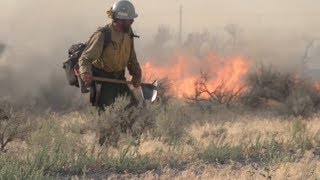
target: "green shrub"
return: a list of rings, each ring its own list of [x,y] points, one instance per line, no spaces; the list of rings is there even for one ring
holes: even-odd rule
[[[315,148],[314,155],[320,156],[320,147],[316,147],[318,148]]]
[[[106,107],[106,110],[99,115],[96,113],[92,113],[96,115],[93,117],[96,126],[96,130],[98,131],[100,136],[99,141],[100,144],[105,144],[109,145],[116,146],[122,134],[129,134],[137,139],[145,132],[154,127],[157,115],[161,109],[161,103],[142,102],[136,105],[131,105],[129,98],[125,97],[118,97],[113,105]]]
[[[314,110],[314,105],[312,100],[310,96],[310,91],[305,87],[307,86],[302,86],[300,87],[299,87],[291,89],[291,91],[285,102],[285,104],[289,114],[293,114],[295,116],[309,116]]]
[[[190,123],[190,116],[187,111],[186,107],[183,106],[178,104],[172,103],[161,109],[160,114],[159,112],[155,118],[155,120],[156,126],[153,132],[154,136],[161,137],[165,142],[169,142],[171,143],[181,139],[181,138],[185,137],[186,133],[186,127],[191,124]]]
[[[235,146],[231,147],[227,146],[221,147],[217,147],[213,145],[209,145],[200,155],[200,158],[205,161],[211,162],[226,163],[230,160],[235,161],[240,161],[244,159],[244,155],[242,154],[242,150],[240,146]]]
[[[1,154],[3,155],[0,155],[0,179],[45,179],[49,179],[49,177],[45,175],[42,169],[36,169],[29,167],[26,161],[24,161],[13,155],[10,156],[5,154]]]
[[[248,157],[250,161],[256,162],[260,163],[265,166],[268,167],[274,164],[282,162],[286,162],[292,160],[293,160],[293,158],[292,154],[289,150],[288,145],[282,142],[279,142],[274,139],[273,139],[269,142],[260,142],[259,138],[258,137],[256,143],[248,148],[248,152],[246,156]]]
[[[291,137],[290,141],[292,148],[297,149],[301,149],[303,154],[306,151],[304,150],[309,150],[314,147],[313,146],[312,142],[310,137],[308,137],[307,132],[306,125],[300,120],[302,119],[295,119],[292,123],[291,133]]]
[[[110,170],[117,173],[127,172],[132,173],[141,173],[150,170],[156,169],[159,165],[151,160],[148,155],[141,155],[136,151],[130,151],[130,150],[133,146],[134,142],[132,142],[128,145],[123,147],[120,151],[119,155],[108,155],[108,157],[105,163],[106,167]]]
[[[31,147],[30,151],[27,155],[27,159],[21,159],[27,163],[27,167],[31,168],[31,172],[40,169],[42,170],[43,174],[53,176],[61,174],[75,174],[82,173],[84,168],[92,166],[96,162],[97,158],[92,152],[88,152],[84,146],[80,142],[80,137],[78,136],[66,135],[61,126],[57,123],[55,118],[50,118],[46,120],[42,119],[41,128],[33,133],[29,141]]]

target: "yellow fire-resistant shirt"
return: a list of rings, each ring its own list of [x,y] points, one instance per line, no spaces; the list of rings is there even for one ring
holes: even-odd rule
[[[106,47],[104,47],[104,33],[100,31],[94,33],[86,44],[86,47],[81,56],[79,60],[79,73],[82,74],[86,72],[91,73],[91,66],[92,64],[97,68],[101,69],[107,72],[114,72],[123,71],[127,67],[131,76],[136,79],[141,80],[141,69],[137,59],[134,47],[132,32],[126,33],[118,32],[114,30],[112,24],[108,24],[107,26],[111,33],[111,42],[108,43]]]

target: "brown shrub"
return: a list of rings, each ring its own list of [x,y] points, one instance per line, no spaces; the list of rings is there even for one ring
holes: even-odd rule
[[[24,114],[25,113],[14,111],[11,104],[7,101],[5,100],[1,100],[0,103],[0,151],[5,152],[8,144],[16,139],[25,139],[29,132],[31,132],[33,128],[32,124],[26,118]]]
[[[207,109],[212,105],[225,105],[226,107],[230,107],[230,105],[238,103],[241,98],[244,89],[244,85],[238,89],[231,89],[227,87],[226,86],[226,82],[224,81],[219,84],[216,88],[212,89],[209,88],[208,79],[209,81],[208,74],[201,71],[200,76],[195,83],[195,91],[194,95],[186,97],[186,98],[191,104],[195,104],[199,106],[203,106],[201,107]]]
[[[119,139],[120,141],[121,134],[128,134],[135,138],[139,141],[141,134],[154,127],[155,122],[155,118],[159,109],[159,103],[142,102],[134,106],[130,104],[130,99],[124,96],[117,98],[114,104],[108,107],[107,106],[105,111],[94,117],[95,121],[96,129],[99,133],[99,144],[105,144],[115,146],[117,146]]]
[[[163,78],[158,81],[157,91],[158,91],[157,97],[157,101],[159,101],[164,104],[166,104],[170,101],[169,100],[173,98],[173,96],[171,92],[170,91],[171,88],[173,84],[172,83],[169,78]]]
[[[249,74],[247,80],[248,90],[242,98],[244,104],[254,108],[260,107],[270,100],[276,101],[285,105],[286,111],[289,115],[300,116],[309,116],[313,112],[318,109],[319,104],[320,100],[320,93],[314,88],[312,84],[313,82],[305,78],[292,73],[283,72],[277,71],[274,67],[270,66],[260,65],[256,71]]]

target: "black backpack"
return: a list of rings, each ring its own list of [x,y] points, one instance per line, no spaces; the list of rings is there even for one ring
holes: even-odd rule
[[[77,43],[79,44],[74,44],[69,48],[68,53],[68,59],[64,62],[63,63],[63,68],[65,71],[69,85],[79,87],[78,77],[78,71],[79,67],[78,63],[79,59],[80,58],[82,53],[86,47],[86,44],[82,43]],[[106,47],[111,41],[111,34],[110,29],[106,27],[101,27],[103,28],[98,28],[98,32],[99,31],[104,33],[104,47]]]

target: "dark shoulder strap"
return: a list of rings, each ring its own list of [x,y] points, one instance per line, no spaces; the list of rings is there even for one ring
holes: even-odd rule
[[[97,31],[103,32],[104,34],[104,49],[111,41],[111,33],[110,29],[106,26],[104,27],[99,27]]]
[[[108,46],[108,45],[111,41],[111,31],[109,27],[107,26],[103,26],[105,27],[99,27],[97,31],[103,32],[104,34],[104,48]],[[141,37],[133,33],[133,31],[131,28],[130,33],[132,39],[134,38],[138,38]]]

